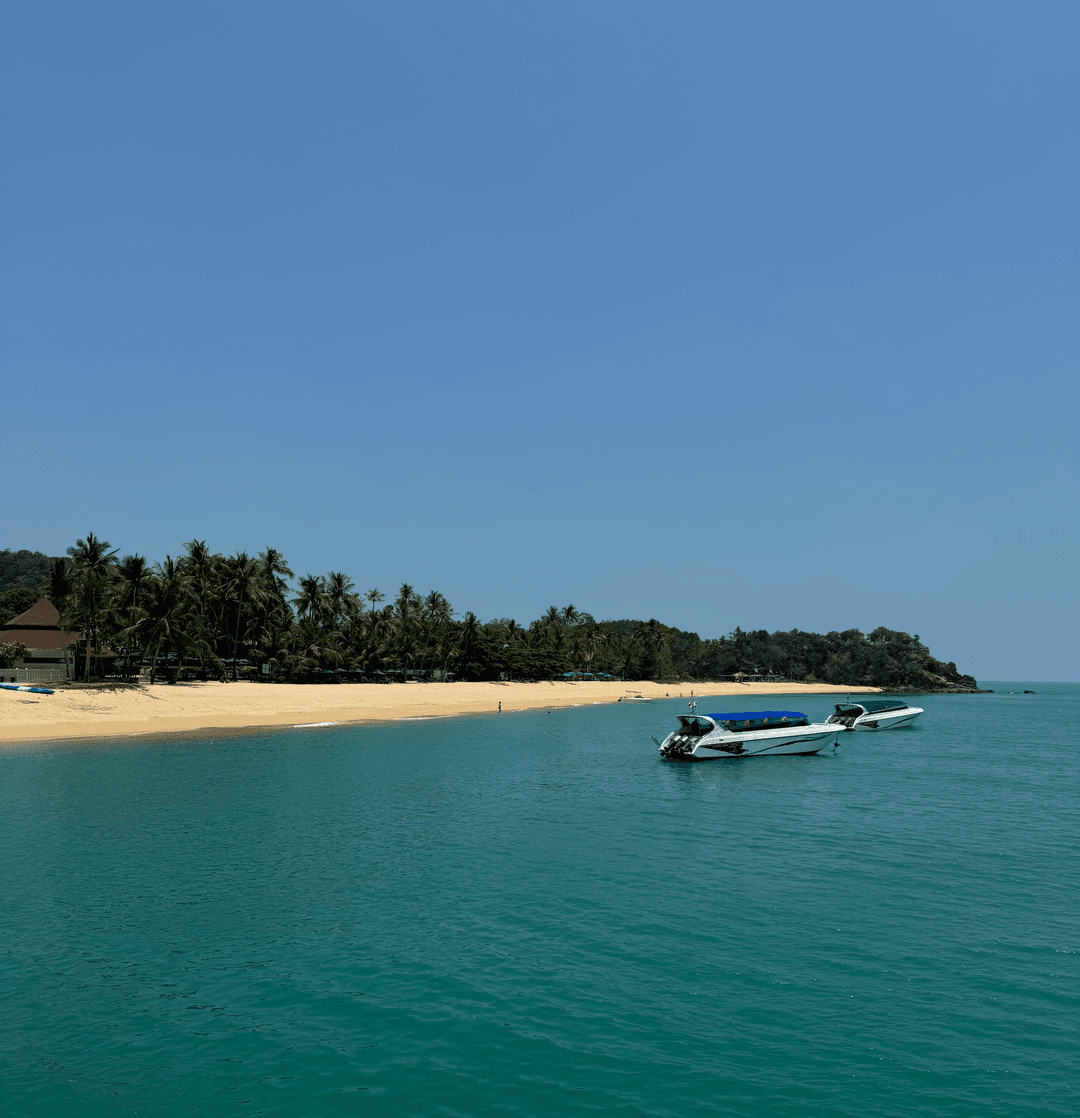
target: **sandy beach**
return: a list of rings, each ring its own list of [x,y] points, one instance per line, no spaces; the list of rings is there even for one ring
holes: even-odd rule
[[[243,730],[323,723],[366,723],[496,712],[501,701],[503,713],[616,702],[631,689],[652,698],[689,697],[692,685],[598,682],[361,684],[326,685],[231,683],[209,682],[146,686],[129,690],[73,690],[47,695],[0,690],[0,742],[7,744],[55,739],[116,738],[150,734]],[[801,694],[843,694],[876,690],[803,684],[727,684],[693,685],[695,697]]]

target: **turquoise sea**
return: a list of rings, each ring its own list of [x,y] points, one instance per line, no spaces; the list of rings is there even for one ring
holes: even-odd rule
[[[1080,1065],[1080,685],[988,683],[995,695],[925,697],[922,722],[910,730],[845,736],[834,755],[678,765],[660,763],[649,736],[663,736],[686,700],[360,727],[320,728],[234,738],[41,746],[0,752],[0,1097],[5,1115],[516,1115],[991,1116],[1078,1113]],[[832,710],[827,696],[787,697],[767,703],[820,717]],[[705,701],[704,711],[761,708],[761,699]]]

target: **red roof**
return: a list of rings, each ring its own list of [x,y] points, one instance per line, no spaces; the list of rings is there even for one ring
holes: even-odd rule
[[[59,629],[14,629],[6,628],[0,631],[0,643],[7,643],[16,642],[24,644],[30,650],[62,650],[67,648],[75,642],[80,635],[76,632],[68,634]]]
[[[19,642],[34,650],[64,650],[81,638],[81,632],[65,633],[59,623],[60,619],[58,609],[45,598],[41,598],[35,605],[5,625],[0,626],[0,643]]]
[[[30,608],[6,624],[0,627],[0,633],[4,630],[17,627],[22,628],[59,628],[60,618],[57,608],[50,602],[43,597]]]

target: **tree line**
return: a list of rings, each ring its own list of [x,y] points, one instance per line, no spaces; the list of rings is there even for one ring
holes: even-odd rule
[[[976,688],[975,680],[933,657],[916,636],[880,628],[871,633],[735,632],[713,640],[651,620],[598,620],[573,606],[555,607],[525,626],[508,617],[482,622],[471,611],[459,616],[437,589],[424,595],[403,583],[390,601],[378,588],[360,592],[345,572],[296,577],[281,552],[271,547],[257,553],[217,554],[201,539],[184,544],[184,554],[153,564],[138,554],[122,556],[108,543],[90,533],[53,561],[38,587],[0,592],[0,621],[9,620],[44,595],[58,608],[64,629],[82,634],[77,651],[80,675],[87,678],[105,669],[128,676],[149,664],[151,679],[175,681],[184,670],[205,678],[240,678],[241,674],[274,680],[309,681],[346,678],[374,680],[451,678],[472,680],[557,678],[568,672],[599,674],[630,680],[711,680],[739,675],[776,676],[798,681],[927,690]]]
[[[6,548],[0,550],[0,604],[5,602],[4,594],[14,589],[36,590],[48,574],[55,557],[49,557],[42,553],[25,550],[14,551]]]

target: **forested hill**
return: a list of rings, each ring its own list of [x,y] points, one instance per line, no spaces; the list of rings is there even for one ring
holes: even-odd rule
[[[671,658],[672,672],[702,680],[742,674],[748,676],[780,676],[792,680],[843,685],[864,685],[911,692],[948,691],[978,691],[978,685],[973,676],[961,674],[954,663],[935,659],[918,637],[880,627],[867,635],[856,629],[820,635],[797,630],[773,632],[761,631],[744,632],[739,628],[724,638],[702,640],[697,634],[662,626]],[[606,623],[622,632],[629,632],[642,623],[628,620]]]
[[[122,556],[107,543],[89,535],[71,548],[67,559],[56,559],[31,551],[0,551],[0,625],[9,621],[43,594],[59,608],[65,628],[88,636],[95,651],[105,646],[116,654],[112,670],[132,675],[145,663],[174,680],[184,671],[205,678],[246,674],[269,680],[554,679],[571,672],[600,673],[627,680],[714,681],[740,676],[926,692],[979,690],[975,679],[934,658],[918,637],[880,627],[867,635],[857,630],[829,633],[741,631],[712,640],[651,620],[598,620],[572,606],[553,607],[525,626],[506,618],[483,622],[472,612],[458,613],[436,589],[424,596],[404,583],[390,601],[378,588],[360,593],[344,572],[296,577],[281,554],[270,547],[256,556],[219,554],[197,539],[184,545],[185,554],[153,565],[137,554]]]
[[[33,552],[26,550],[12,551],[8,549],[0,549],[0,593],[11,590],[23,589],[28,590],[36,589],[49,578],[50,569],[55,559],[38,552]]]

